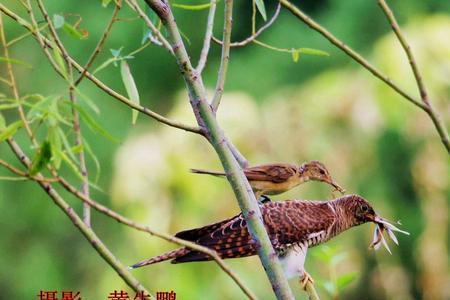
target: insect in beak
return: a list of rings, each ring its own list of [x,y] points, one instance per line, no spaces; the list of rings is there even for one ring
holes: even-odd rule
[[[374,232],[373,239],[372,244],[371,242],[370,248],[375,248],[373,249],[378,250],[382,244],[390,254],[392,254],[388,245],[383,235],[384,231],[387,231],[388,235],[393,242],[398,245],[398,241],[394,233],[394,231],[409,235],[409,233],[400,229],[389,222],[385,219],[379,216],[375,215],[376,216],[370,215],[366,216],[373,221],[376,225]]]

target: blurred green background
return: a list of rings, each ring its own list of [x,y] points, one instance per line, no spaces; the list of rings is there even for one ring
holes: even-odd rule
[[[303,56],[295,64],[289,54],[274,52],[253,44],[232,51],[224,98],[217,115],[225,131],[251,163],[323,161],[336,179],[350,193],[357,193],[369,200],[381,215],[392,220],[400,220],[411,236],[399,236],[400,247],[392,245],[392,256],[383,249],[377,252],[369,249],[374,226],[367,224],[350,230],[324,245],[309,250],[306,267],[316,281],[323,299],[450,299],[449,230],[450,166],[448,157],[431,122],[424,113],[400,97],[319,36],[283,10],[274,26],[261,35],[260,40],[275,46],[289,48],[309,47],[327,51],[331,57]],[[200,137],[167,127],[141,115],[136,126],[131,126],[131,111],[85,80],[80,89],[101,108],[97,121],[121,142],[115,143],[93,133],[83,125],[83,130],[102,166],[98,184],[105,192],[92,191],[93,198],[126,216],[160,231],[171,233],[211,223],[238,213],[239,209],[229,186],[225,180],[190,174],[190,167],[220,169],[220,163],[212,148]],[[1,299],[35,299],[40,290],[80,290],[83,299],[107,299],[109,292],[122,289],[134,294],[98,255],[65,216],[34,182],[0,181],[0,281]],[[349,45],[359,51],[411,94],[418,94],[407,60],[375,1],[294,1],[303,9]],[[392,7],[413,49],[434,103],[446,123],[450,123],[450,1],[433,0],[429,1],[394,1]],[[142,104],[172,118],[194,123],[183,82],[172,59],[164,49],[151,45],[128,61],[140,92]],[[242,292],[213,262],[172,265],[167,262],[132,271],[150,291],[175,291],[178,299],[244,299]],[[177,246],[120,225],[93,211],[93,228],[122,262],[129,265]],[[63,95],[67,90],[65,82],[55,75],[35,41],[29,37],[10,48],[12,57],[28,62],[33,68],[15,67],[20,94]],[[102,9],[100,1],[45,1],[51,14],[78,14],[82,16],[81,27],[89,32],[88,39],[78,40],[62,35],[71,55],[83,64],[87,60],[112,12],[112,5]],[[111,36],[97,62],[97,66],[111,57],[110,49],[123,47],[122,55],[140,47],[144,29],[142,23],[125,4]],[[261,299],[273,299],[273,293],[257,257],[227,261]],[[189,39],[188,49],[195,63],[201,48],[207,11],[188,11],[174,8],[179,27]],[[272,199],[331,199],[330,187],[318,183],[309,183]],[[235,1],[233,40],[241,40],[250,34],[251,5],[249,1]],[[220,57],[220,47],[213,44],[204,75],[204,83],[213,90]],[[125,93],[118,68],[111,65],[98,73],[99,77],[119,92]],[[25,32],[4,16],[7,38],[11,39]],[[18,166],[6,144],[0,145],[0,157]],[[6,0],[4,4],[26,18],[26,13],[18,1]],[[215,36],[221,35],[223,3],[220,2],[216,19]],[[22,130],[16,137],[27,152],[32,151]],[[295,279],[290,284],[299,300],[306,298]],[[339,277],[349,284],[336,291],[333,282]],[[80,202],[63,192],[70,203],[80,212]],[[266,1],[269,16],[275,11],[274,1]],[[5,116],[9,121],[17,118],[16,111],[8,111]],[[90,174],[95,175],[94,162],[88,160]],[[0,85],[0,93],[10,95],[4,84]],[[64,170],[77,186],[77,179]],[[11,175],[0,168],[0,176]],[[6,65],[0,64],[2,76]],[[183,4],[204,3],[178,1]]]

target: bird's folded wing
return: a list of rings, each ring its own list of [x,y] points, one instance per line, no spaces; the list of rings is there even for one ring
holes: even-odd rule
[[[295,165],[285,164],[273,164],[271,165],[264,165],[251,167],[244,170],[244,172],[248,180],[253,181],[268,181],[276,183],[284,182],[293,176],[297,174],[297,168]]]
[[[283,201],[285,202],[268,203],[261,206],[261,211],[265,225],[273,246],[277,249],[306,240],[313,233],[327,230],[333,224],[335,219],[334,215],[327,204],[303,201]],[[255,255],[256,251],[255,243],[248,231],[246,222],[242,215],[240,214],[232,218],[215,224],[179,233],[175,236],[190,240],[214,250],[223,258],[231,258]],[[194,251],[174,260],[175,263],[193,261],[210,260],[210,257],[205,254]]]

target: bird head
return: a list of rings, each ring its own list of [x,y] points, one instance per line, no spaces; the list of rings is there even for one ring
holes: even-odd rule
[[[342,196],[344,209],[351,213],[346,215],[350,220],[350,224],[354,226],[368,222],[372,222],[376,224],[372,244],[369,246],[377,251],[380,247],[382,243],[389,253],[391,252],[387,243],[382,234],[386,231],[394,243],[398,245],[398,241],[394,233],[394,231],[409,235],[409,233],[400,229],[387,220],[375,213],[373,208],[368,201],[361,197],[357,195],[351,195],[343,197]]]
[[[341,193],[344,194],[345,190],[334,181],[326,167],[319,161],[312,161],[305,163],[300,166],[300,172],[301,176],[308,180],[320,181],[328,183]]]

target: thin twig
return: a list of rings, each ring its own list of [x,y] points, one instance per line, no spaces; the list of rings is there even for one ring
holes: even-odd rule
[[[172,48],[167,40],[153,23],[150,19],[140,7],[135,0],[126,0],[127,4],[138,14],[140,18],[142,18],[152,32],[152,34],[156,36],[158,41],[161,43],[157,45],[162,46],[169,51],[169,52],[172,56],[174,53]]]
[[[105,43],[111,31],[113,25],[117,20],[117,16],[122,6],[122,0],[117,0],[119,1],[115,1],[115,7],[113,11],[112,15],[104,31],[95,48],[84,67],[83,71],[75,82],[74,85],[75,87],[78,86],[83,79],[85,75],[87,70],[91,67],[94,61],[102,50]]]
[[[52,48],[52,43],[47,39],[40,33],[40,29],[36,20],[34,14],[32,10],[32,6],[30,0],[26,0],[27,2],[23,4],[25,7],[29,16],[30,16],[31,24],[26,21],[15,14],[0,3],[0,8],[5,14],[9,16],[14,15],[16,16],[15,20],[19,22],[23,27],[24,25],[19,20],[25,21],[28,26],[26,27],[36,38],[40,46],[43,50],[45,55],[54,69],[61,77],[65,78],[66,74],[61,70],[59,65],[57,64],[52,56],[48,50],[50,48]]]
[[[225,0],[225,7],[223,37],[223,41],[221,58],[221,62],[218,73],[215,91],[214,96],[211,102],[211,106],[214,112],[216,112],[220,103],[223,94],[224,86],[228,69],[230,53],[230,46],[231,34],[233,19],[232,21],[233,0]]]
[[[177,238],[171,235],[155,231],[147,226],[139,224],[127,218],[84,195],[64,179],[60,177],[58,181],[66,190],[74,195],[85,203],[88,203],[91,207],[125,225],[138,230],[163,239],[170,242],[204,253],[211,257],[219,266],[223,271],[229,275],[232,279],[250,299],[256,299],[257,297],[249,290],[238,276],[238,275],[234,273],[217,253],[217,252],[211,249],[192,242]]]
[[[405,52],[415,78],[422,101],[428,109],[425,110],[432,120],[441,138],[442,142],[450,154],[450,143],[448,134],[447,129],[440,118],[439,114],[435,110],[429,98],[429,94],[424,83],[423,78],[419,70],[417,63],[410,46],[407,41],[403,34],[395,17],[392,11],[384,0],[378,0],[378,3],[381,8],[386,16],[396,36]]]
[[[53,187],[48,183],[38,179],[37,182],[51,198],[58,207],[68,216],[71,221],[81,232],[99,254],[107,263],[113,267],[120,277],[137,293],[144,291],[146,294],[150,294],[143,286],[129,271],[113,254],[91,228],[86,225],[83,221],[76,213],[73,208],[69,206]],[[15,142],[13,138],[9,138],[8,143],[11,149],[25,167],[30,168],[31,164],[31,161],[22,150],[19,145]],[[43,176],[39,172],[36,176],[39,178]]]
[[[34,145],[37,145],[34,135],[27,119],[26,118],[22,104],[20,100],[18,89],[13,70],[13,66],[10,62],[9,50],[7,44],[3,22],[2,16],[0,13],[0,39],[3,46],[3,52],[6,59],[6,66],[7,72],[9,79],[9,85],[13,96],[17,103],[18,107],[19,116],[23,123],[28,136],[29,136],[32,141]]]
[[[271,19],[259,29],[254,33],[245,39],[239,42],[232,42],[230,45],[231,48],[238,47],[243,47],[254,41],[257,37],[272,25],[275,21],[279,15],[281,8],[281,4],[279,3],[275,12]],[[212,37],[213,41],[221,45],[223,45],[223,41],[220,40],[214,37]]]
[[[36,176],[32,176],[28,173],[22,171],[16,168],[10,164],[5,161],[0,159],[0,165],[7,169],[13,173],[17,175],[26,179],[45,182],[48,183],[57,182],[60,180],[57,178],[46,178],[42,176],[38,177]]]
[[[82,146],[82,137],[79,114],[75,106],[76,106],[77,100],[75,94],[75,86],[73,83],[73,70],[71,61],[69,59],[69,54],[62,43],[43,3],[42,0],[37,0],[38,6],[48,25],[51,34],[60,52],[61,52],[68,69],[69,97],[70,100],[73,105],[72,110],[72,116],[73,130],[75,134],[75,146]],[[89,184],[88,171],[86,166],[85,153],[83,147],[80,148],[79,155],[79,167],[82,178],[82,192],[89,197]],[[84,204],[83,209],[83,220],[89,228],[91,225],[91,214],[89,204]]]
[[[384,82],[389,86],[396,91],[406,99],[415,105],[423,109],[426,107],[419,101],[400,88],[397,84],[393,83],[388,77],[383,74],[373,66],[358,53],[343,42],[337,38],[331,33],[319,24],[313,20],[304,13],[297,7],[287,0],[279,0],[279,2],[291,12],[295,16],[307,25],[314,30],[318,32],[322,35],[337,47],[343,51],[361,65],[368,70],[375,76]]]
[[[88,70],[84,75],[98,87],[109,95],[130,107],[137,110],[142,113],[149,116],[157,121],[172,127],[180,129],[197,134],[204,135],[203,129],[197,126],[191,126],[167,118],[156,113],[155,112],[132,101],[126,97],[118,93],[111,88],[89,72]],[[0,3],[0,10],[19,24],[29,31],[36,37],[38,41],[42,41],[41,49],[52,48],[51,42],[34,29],[32,25]],[[68,58],[75,69],[76,69],[81,73],[85,69],[69,56]],[[52,63],[53,66],[58,73],[63,76],[59,70],[57,65]],[[53,59],[50,55],[49,61],[53,61]]]
[[[208,15],[206,30],[203,45],[198,63],[196,70],[198,74],[202,73],[206,63],[210,48],[211,39],[213,35],[214,19],[215,18],[216,6],[217,0],[211,0]]]

